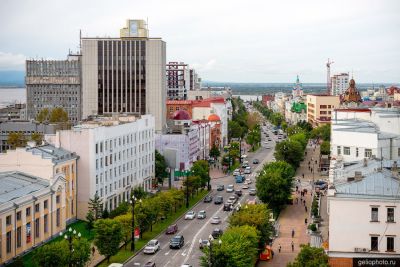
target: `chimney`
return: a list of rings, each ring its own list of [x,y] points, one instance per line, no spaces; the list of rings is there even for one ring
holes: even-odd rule
[[[399,178],[399,173],[397,163],[397,161],[394,161],[391,168],[392,176],[396,178]]]
[[[363,162],[363,166],[366,167],[368,166],[368,162],[367,158],[364,158]]]
[[[363,176],[362,177],[362,172],[360,171],[355,171],[355,173],[354,177],[355,181],[359,181],[362,180]]]
[[[54,140],[54,145],[56,148],[60,148],[60,132],[58,131],[56,131],[55,142]]]

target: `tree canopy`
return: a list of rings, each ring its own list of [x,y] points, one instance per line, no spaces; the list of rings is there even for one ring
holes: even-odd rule
[[[155,176],[157,179],[158,183],[162,184],[164,180],[164,178],[168,176],[168,174],[166,170],[168,166],[165,159],[163,155],[161,155],[156,149],[155,152]]]
[[[304,157],[304,149],[305,149],[301,143],[296,140],[289,139],[281,142],[276,145],[274,155],[276,159],[281,161],[285,161],[290,164],[295,168],[297,168]]]
[[[313,129],[311,132],[311,138],[316,139],[318,138],[323,140],[326,141],[330,141],[331,131],[331,125],[329,124],[325,124],[323,125],[322,125]]]
[[[12,149],[16,149],[18,147],[25,147],[27,143],[27,140],[23,133],[19,132],[13,132],[8,135],[7,142],[11,147]]]
[[[68,122],[68,113],[61,107],[57,107],[50,110],[46,108],[42,109],[38,114],[36,118],[36,120],[40,122],[40,123],[44,122],[57,123],[63,123]]]
[[[112,219],[98,219],[94,224],[95,236],[94,243],[98,249],[101,255],[103,255],[107,258],[107,262],[109,262],[109,258],[117,253],[119,249],[119,246],[123,238],[122,226],[120,222]]]
[[[328,257],[325,253],[323,249],[321,248],[310,247],[309,245],[301,245],[301,250],[295,259],[294,262],[288,264],[287,266],[290,267],[328,267]]]

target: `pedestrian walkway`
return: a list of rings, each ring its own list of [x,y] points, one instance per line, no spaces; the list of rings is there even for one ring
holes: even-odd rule
[[[303,198],[300,193],[293,193],[294,204],[286,207],[279,216],[278,221],[280,228],[278,237],[274,241],[272,247],[274,254],[274,258],[270,261],[261,262],[257,265],[260,267],[275,267],[286,266],[288,263],[293,261],[299,252],[301,244],[309,244],[312,236],[308,235],[307,225],[311,220],[310,213],[311,202],[312,200],[311,192],[313,176],[314,174],[314,180],[322,178],[316,166],[315,160],[319,161],[319,148],[314,145],[307,145],[305,158],[301,165],[296,172],[296,184],[299,190],[307,189],[307,192]],[[306,200],[307,212],[305,210],[304,204],[301,204],[301,199]],[[321,241],[314,236],[315,242],[319,242]],[[292,230],[296,233],[292,239]],[[292,241],[294,245],[294,248],[292,252]],[[310,162],[310,169],[308,166],[308,162]],[[279,247],[281,247],[281,251],[279,253]],[[307,224],[305,222],[307,218]],[[311,169],[315,172],[313,173]]]

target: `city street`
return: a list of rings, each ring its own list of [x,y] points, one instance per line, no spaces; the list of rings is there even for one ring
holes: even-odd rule
[[[201,210],[205,210],[208,216],[204,219],[183,220],[184,218],[179,219],[177,223],[178,227],[178,235],[183,235],[185,239],[185,245],[180,249],[169,249],[169,240],[174,236],[163,234],[158,239],[161,245],[161,249],[154,255],[147,255],[141,252],[125,265],[128,266],[142,266],[149,261],[155,262],[157,266],[174,267],[184,264],[189,264],[192,266],[200,266],[200,258],[203,254],[199,248],[199,239],[208,239],[208,237],[215,228],[220,228],[225,230],[228,224],[228,218],[231,212],[223,211],[223,205],[217,205],[212,202],[208,203],[201,202],[193,208],[196,213]],[[261,169],[263,164],[269,161],[273,158],[273,153],[274,141],[267,143],[271,148],[265,148],[265,134],[262,132],[262,147],[255,153],[247,153],[247,159],[252,169],[252,173],[247,175],[246,178],[251,178],[252,182],[249,188],[255,188],[255,179],[257,172]],[[215,196],[222,196],[225,202],[234,193],[226,193],[226,185],[233,184],[236,190],[242,188],[242,184],[236,184],[232,175],[224,177],[216,178],[211,180],[212,190],[211,194],[215,199]],[[239,200],[242,206],[249,200],[252,200],[256,197],[248,195],[248,189],[243,189],[243,195]],[[210,223],[212,216],[220,216],[222,223],[219,225],[213,225]],[[222,183],[225,187],[225,191],[217,191],[216,186]],[[257,166],[252,163],[253,159],[259,159],[260,162]],[[276,136],[269,132],[270,137],[274,140]]]

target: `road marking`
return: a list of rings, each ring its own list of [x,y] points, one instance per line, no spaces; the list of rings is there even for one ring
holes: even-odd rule
[[[140,266],[140,263],[136,262],[133,264],[136,266]]]
[[[184,249],[184,250],[181,255],[184,256],[186,256],[186,253],[185,253],[187,249]]]
[[[169,251],[165,253],[165,255],[169,255],[170,251]]]

